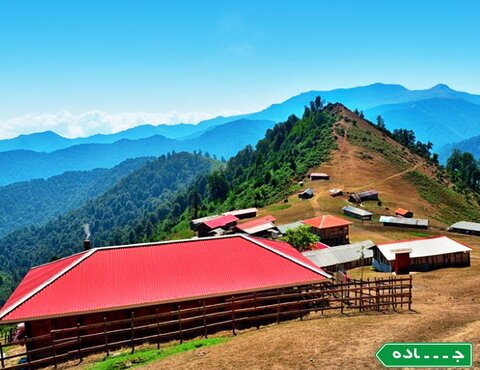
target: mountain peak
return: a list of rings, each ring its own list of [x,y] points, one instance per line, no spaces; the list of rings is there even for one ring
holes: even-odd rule
[[[449,86],[445,84],[440,83],[436,85],[431,88],[431,90],[440,90],[445,91],[449,90],[448,91],[452,90]]]

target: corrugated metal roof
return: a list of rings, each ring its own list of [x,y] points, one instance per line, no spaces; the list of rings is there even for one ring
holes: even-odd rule
[[[365,210],[354,207],[348,205],[346,206],[342,207],[343,211],[348,211],[348,212],[356,214],[360,216],[370,216],[374,215],[372,213]]]
[[[272,229],[276,229],[276,225],[271,222],[267,222],[269,223],[266,223],[259,225],[241,229],[244,232],[248,234],[253,235]]]
[[[365,197],[372,195],[373,195],[377,194],[377,196],[379,192],[376,190],[368,190],[370,191],[366,191],[358,193],[357,194],[358,196],[362,198]]]
[[[335,227],[346,226],[352,224],[352,222],[343,219],[332,215],[323,215],[325,216],[321,216],[309,219],[302,221],[303,223],[314,227],[320,229],[325,229]]]
[[[363,258],[369,258],[373,257],[373,252],[370,248],[376,245],[370,240],[360,242],[346,245],[337,246],[319,250],[303,252],[302,254],[319,267],[325,267],[337,265],[354,261],[360,259],[362,255],[362,249],[363,251]]]
[[[314,176],[317,177],[329,177],[329,175],[325,173],[314,173],[316,172],[312,173],[308,176],[312,177]]]
[[[214,229],[225,226],[226,225],[239,220],[236,216],[231,215],[227,215],[225,216],[220,216],[214,219],[204,222],[205,226],[206,224],[210,229]]]
[[[256,208],[248,208],[246,209],[234,210],[222,213],[224,214],[222,215],[232,215],[237,216],[251,213],[258,212],[258,209]]]
[[[473,231],[480,232],[480,223],[477,223],[465,221],[460,221],[450,226],[450,228],[454,228],[469,231]]]
[[[277,220],[274,216],[269,215],[259,218],[240,224],[239,224],[235,227],[240,230],[248,233],[248,231],[246,230],[257,228],[261,226],[270,225],[267,229],[270,228],[275,227],[275,225],[271,223]]]
[[[49,317],[138,306],[201,297],[286,286],[323,280],[330,276],[319,268],[307,263],[302,255],[286,243],[282,243],[281,248],[276,244],[257,241],[247,236],[236,235],[222,237],[93,249],[60,264],[49,264],[30,271],[12,296],[18,297],[4,306],[0,312],[0,318],[4,321],[22,321],[42,317]],[[42,289],[32,290],[36,286]]]
[[[390,216],[381,216],[379,220],[382,223],[389,223],[406,225],[415,226],[427,226],[429,225],[429,221],[428,219],[406,218]]]
[[[439,255],[460,252],[469,252],[471,249],[445,236],[431,238],[387,243],[378,244],[377,246],[386,259],[390,261],[395,260],[395,253],[391,252],[400,249],[411,249],[410,258],[414,258]]]
[[[283,234],[285,234],[287,230],[291,229],[295,229],[301,226],[304,226],[304,223],[300,221],[296,221],[296,222],[291,223],[277,226],[278,230]]]
[[[395,210],[395,213],[404,216],[410,212],[410,211],[407,210],[402,208],[399,208]]]
[[[209,221],[217,218],[221,216],[219,215],[215,214],[217,215],[212,215],[199,218],[191,220],[190,223],[194,225],[199,225],[197,224],[203,223],[207,221]]]

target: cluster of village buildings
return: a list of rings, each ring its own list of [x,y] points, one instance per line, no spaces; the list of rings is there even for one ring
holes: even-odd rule
[[[91,336],[99,335],[107,320],[124,320],[141,315],[152,317],[160,312],[174,312],[182,307],[197,307],[231,302],[234,296],[264,292],[307,284],[330,283],[334,272],[369,265],[379,271],[401,274],[414,270],[422,271],[449,266],[470,266],[470,248],[445,236],[377,244],[370,240],[350,244],[349,234],[351,221],[334,215],[324,215],[281,225],[276,224],[276,218],[270,215],[259,217],[257,208],[247,208],[191,220],[190,226],[198,236],[187,240],[95,248],[86,243],[84,252],[31,269],[0,311],[0,324],[24,323],[28,338],[44,338],[27,342],[27,349],[33,353],[44,345],[52,330],[90,324],[96,328]],[[320,240],[310,250],[302,253],[281,240],[282,234],[305,224]],[[344,215],[362,220],[372,220],[372,214],[357,205],[366,200],[378,201],[378,191],[373,190],[349,195],[350,204],[343,208]],[[395,212],[395,216],[381,216],[380,220],[385,226],[427,228],[429,220],[415,219],[411,211],[399,208]],[[480,224],[462,221],[451,226],[449,231],[480,235]],[[329,179],[327,174],[311,174],[310,179]],[[313,196],[313,189],[299,194],[300,198]],[[343,193],[342,189],[331,189],[330,194],[335,197]],[[92,338],[92,345],[98,342]]]

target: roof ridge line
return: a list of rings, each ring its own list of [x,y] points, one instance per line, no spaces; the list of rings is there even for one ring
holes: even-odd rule
[[[57,280],[62,276],[71,270],[86,259],[92,255],[98,250],[95,248],[90,250],[83,256],[66,267],[37,287],[18,300],[9,307],[3,311],[0,311],[0,320],[34,296]]]
[[[331,278],[332,276],[326,272],[321,269],[317,269],[303,262],[280,251],[279,251],[272,247],[268,246],[268,245],[257,240],[248,235],[240,234],[241,237],[263,248],[268,250],[289,260],[301,266],[317,273],[327,278]],[[291,246],[291,245],[287,243],[287,244]]]
[[[414,239],[405,239],[394,241],[387,242],[381,243],[376,243],[377,246],[392,244],[398,243],[415,242],[415,241],[428,240],[443,238],[447,238],[452,240],[454,240],[445,235],[438,235],[440,236],[422,237]]]

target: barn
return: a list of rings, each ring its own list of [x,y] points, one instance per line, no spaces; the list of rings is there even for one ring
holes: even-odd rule
[[[267,237],[272,236],[272,233],[277,234],[275,233],[280,233],[275,224],[276,218],[273,216],[269,215],[257,219],[240,224],[236,225],[235,230],[236,232],[243,233],[256,236],[263,236]]]
[[[302,254],[312,262],[326,271],[333,273],[341,269],[346,270],[362,266],[367,266],[372,264],[373,251],[370,249],[376,245],[370,240],[365,241],[329,248],[303,252]]]
[[[461,267],[470,266],[470,248],[445,236],[430,238],[378,244],[377,246],[372,247],[373,253],[373,266],[377,271],[388,272],[403,270],[403,272],[414,271],[424,271],[446,267]]]
[[[239,219],[233,215],[225,215],[223,216],[219,216],[215,218],[199,223],[196,227],[199,238],[200,237],[214,236],[214,235],[219,233],[219,230],[223,230],[225,231],[229,230],[236,225]]]
[[[395,215],[406,218],[412,218],[413,216],[413,212],[402,208],[397,208],[395,211]]]
[[[313,189],[309,188],[306,189],[298,194],[298,197],[302,199],[309,199],[313,197],[314,195]]]
[[[368,190],[370,191],[366,191],[358,193],[351,193],[349,197],[349,201],[355,203],[360,203],[364,201],[373,200],[379,200],[379,192],[376,190]]]
[[[385,216],[381,216],[379,220],[385,226],[401,227],[406,228],[428,229],[429,223],[428,219],[405,218],[401,217]]]
[[[312,263],[287,243],[273,241],[241,235],[231,235],[222,237],[96,248],[92,249],[31,269],[0,311],[0,324],[25,323],[26,335],[30,338],[27,345],[28,361],[36,361],[47,356],[59,358],[80,350],[91,351],[102,351],[106,344],[111,347],[145,342],[150,338],[162,338],[166,341],[171,340],[171,332],[184,338],[205,334],[198,326],[207,328],[211,332],[226,329],[221,321],[236,316],[239,325],[256,325],[250,321],[242,320],[241,310],[236,313],[232,302],[238,302],[238,308],[253,308],[267,292],[291,291],[304,284],[328,283],[330,276]],[[218,308],[200,317],[201,325],[195,318],[205,305]],[[285,299],[298,300],[296,296],[285,294]],[[54,348],[53,355],[39,348]],[[226,302],[229,308],[226,315],[221,309]]]
[[[325,215],[301,221],[306,225],[310,226],[312,232],[320,237],[321,242],[327,245],[332,246],[348,244],[349,240],[349,226],[353,223],[344,219],[331,215]]]
[[[347,205],[342,208],[344,214],[348,216],[363,220],[372,220],[373,213],[372,215],[372,213],[365,210]]]
[[[325,173],[310,173],[309,177],[311,181],[318,180],[329,180],[329,175]]]
[[[448,230],[452,232],[475,235],[480,235],[480,223],[469,222],[465,221],[460,221],[450,226]]]

